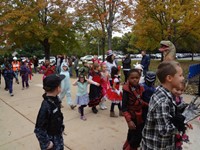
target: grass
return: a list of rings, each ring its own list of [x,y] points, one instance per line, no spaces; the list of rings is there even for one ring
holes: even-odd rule
[[[200,61],[196,60],[193,61],[189,60],[178,60],[178,61],[180,64],[183,70],[183,74],[186,80],[187,80],[188,75],[189,71],[189,66],[193,64],[199,64]],[[198,85],[196,84],[188,84],[188,88],[187,86],[185,93],[189,94],[193,94],[197,93],[198,89]],[[155,73],[160,62],[160,60],[151,60],[150,66],[149,67],[149,71],[154,71]],[[131,66],[133,67],[133,64],[136,64],[136,62],[140,63],[140,61],[138,60],[132,60],[132,62]],[[124,78],[123,71],[121,71],[121,79],[122,83],[124,82]],[[157,79],[155,84],[158,85],[159,85],[159,81]],[[198,82],[198,78],[196,78],[195,81],[197,80]],[[120,65],[122,65],[120,61],[119,64]]]

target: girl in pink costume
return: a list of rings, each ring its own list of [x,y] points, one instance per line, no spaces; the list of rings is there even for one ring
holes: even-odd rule
[[[110,87],[109,78],[110,76],[108,70],[107,72],[107,68],[106,63],[103,62],[101,65],[101,72],[102,80],[101,78],[102,93],[103,96],[99,105],[102,110],[104,110],[108,108],[105,106],[105,102],[107,98],[106,93],[107,95],[107,91]]]

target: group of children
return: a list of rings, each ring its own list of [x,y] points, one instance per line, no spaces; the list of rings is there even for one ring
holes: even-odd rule
[[[84,114],[84,108],[87,106],[91,107],[94,114],[98,113],[97,106],[99,104],[101,109],[107,109],[104,103],[108,98],[111,102],[110,113],[110,117],[117,117],[114,110],[114,106],[117,105],[119,110],[119,116],[124,116],[128,126],[128,130],[127,139],[123,147],[124,150],[135,150],[139,147],[145,150],[162,149],[180,149],[182,145],[178,145],[177,139],[178,135],[185,137],[185,127],[184,118],[178,110],[177,107],[181,102],[180,97],[181,93],[176,91],[182,90],[184,77],[183,76],[181,67],[177,62],[171,61],[164,61],[159,65],[156,73],[152,72],[148,72],[144,78],[144,82],[140,85],[141,72],[137,68],[129,70],[127,81],[123,86],[121,92],[120,87],[120,82],[119,69],[116,67],[112,67],[110,75],[107,71],[105,63],[99,64],[94,62],[92,70],[88,68],[86,62],[80,70],[79,78],[72,84],[77,87],[76,104],[79,105],[78,110],[80,114],[80,119],[87,120]],[[70,91],[70,87],[66,87],[70,77],[69,77],[67,64],[63,64],[62,66],[60,75],[51,75],[46,77],[43,81],[43,87],[45,90],[45,96],[37,118],[37,121],[35,131],[37,137],[40,143],[41,148],[46,149],[55,148],[59,146],[63,150],[63,142],[62,133],[64,129],[63,123],[63,119],[61,111],[61,106],[58,101],[59,97],[63,99],[65,94],[69,105],[72,106]],[[50,114],[56,112],[58,112],[61,119],[58,130],[54,135],[51,130],[51,125],[54,121],[44,118],[49,118]],[[161,84],[162,85],[155,88],[154,84],[156,79],[156,74]],[[89,94],[87,91],[89,83],[90,87]],[[112,83],[108,82],[110,77],[112,78]],[[45,105],[52,105],[53,102],[53,107]],[[60,145],[56,144],[61,141]],[[49,112],[48,114],[43,113],[45,112]],[[66,78],[68,81],[64,81]]]
[[[19,75],[21,76],[22,90],[24,90],[24,88],[28,88],[29,86],[29,77],[31,80],[32,72],[28,62],[26,60],[18,61],[16,57],[14,57],[12,62],[10,63],[7,61],[6,61],[1,65],[2,71],[2,75],[5,81],[5,88],[3,88],[7,91],[9,91],[10,96],[14,96],[13,91],[13,79],[15,78],[17,84],[19,84],[18,74]]]

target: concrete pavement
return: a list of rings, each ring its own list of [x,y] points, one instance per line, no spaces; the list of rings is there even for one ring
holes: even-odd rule
[[[42,88],[42,75],[36,74],[30,82],[30,88],[28,89],[22,90],[21,81],[19,85],[14,82],[14,96],[10,97],[8,91],[4,91],[4,82],[2,78],[2,84],[0,90],[0,150],[40,150],[39,145],[34,133],[33,132],[38,111],[40,107],[42,100],[43,89]],[[93,114],[88,106],[85,110],[87,121],[83,121],[79,119],[79,114],[76,107],[75,110],[71,110],[69,106],[68,107],[65,101],[63,103],[64,107],[62,110],[64,117],[65,131],[64,140],[65,146],[65,150],[108,150],[121,150],[125,140],[126,140],[127,128],[128,130],[124,117],[112,118],[109,117],[109,110],[99,110],[98,114]],[[189,130],[188,134],[190,137],[190,142],[184,145],[184,149],[189,150],[195,150],[199,149],[200,145],[200,136],[198,135],[200,132],[200,121],[196,119],[191,122],[194,128],[193,130]],[[76,87],[72,87],[72,98],[75,99]],[[191,96],[189,95],[184,95],[185,101],[191,101]],[[105,105],[110,106],[110,102],[108,100]],[[71,79],[71,83],[73,83],[74,79]]]

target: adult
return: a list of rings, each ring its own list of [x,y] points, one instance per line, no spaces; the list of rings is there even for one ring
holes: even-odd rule
[[[177,59],[176,58],[176,49],[174,45],[171,41],[166,41],[164,40],[160,42],[161,48],[160,46],[159,51],[163,53],[163,58],[164,56],[163,60],[165,61],[169,61]]]
[[[130,71],[131,67],[131,61],[130,54],[126,54],[125,58],[123,60],[122,58],[123,71],[125,78],[125,82],[127,82],[128,72]]]
[[[76,55],[75,57],[74,64],[74,69],[76,73],[76,77],[78,78],[78,74],[79,66],[79,59]]]
[[[111,73],[112,66],[113,67],[117,67],[117,65],[114,60],[114,55],[112,50],[108,50],[107,53],[106,63],[105,61],[107,68],[107,69],[109,73],[110,75]],[[112,86],[112,78],[109,78],[110,83]]]
[[[149,70],[150,61],[150,57],[146,55],[146,51],[144,50],[142,50],[141,53],[142,57],[141,64],[143,67],[143,75],[145,76],[147,71]]]
[[[37,70],[38,67],[38,62],[39,64],[38,59],[36,56],[33,56],[33,59],[34,71],[36,73],[38,72],[38,68]]]
[[[58,55],[56,57],[56,73],[59,74],[61,70],[61,67],[60,69],[61,65],[61,57],[62,56]]]
[[[12,69],[15,75],[16,79],[16,83],[19,84],[18,76],[20,69],[20,63],[21,62],[17,61],[17,57],[13,57],[12,65]]]

